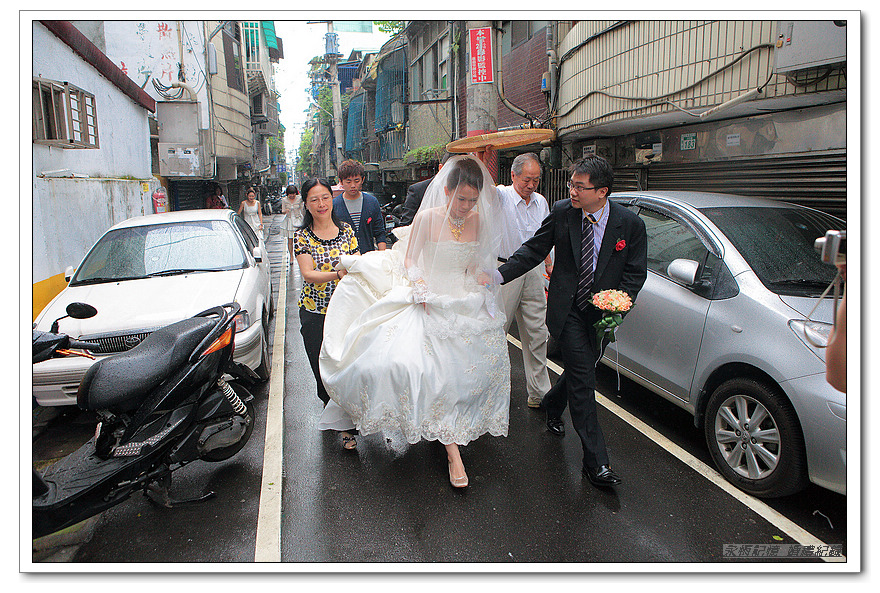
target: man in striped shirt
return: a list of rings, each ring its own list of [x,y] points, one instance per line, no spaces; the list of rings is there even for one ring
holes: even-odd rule
[[[352,160],[347,160],[339,165],[338,174],[344,192],[333,199],[333,210],[338,219],[352,226],[357,238],[360,252],[365,253],[375,249],[382,250],[386,248],[387,241],[384,218],[377,198],[370,193],[361,191],[364,178],[364,169],[362,163]]]

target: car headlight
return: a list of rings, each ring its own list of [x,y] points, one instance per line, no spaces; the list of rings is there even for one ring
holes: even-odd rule
[[[251,323],[249,315],[247,311],[241,310],[234,318],[236,334],[237,333],[244,330],[250,327]]]
[[[823,349],[827,347],[830,335],[833,325],[828,323],[810,320],[795,319],[789,321],[789,326],[798,338],[808,346],[813,349]]]

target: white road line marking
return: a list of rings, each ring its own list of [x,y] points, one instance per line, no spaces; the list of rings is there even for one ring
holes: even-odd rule
[[[661,447],[779,529],[801,545],[828,546],[804,529],[760,500],[738,489],[728,482],[714,469],[692,455],[597,391],[595,400],[604,407],[656,443]],[[546,366],[559,376],[564,369],[549,359]],[[846,556],[821,558],[827,562],[846,562]],[[522,349],[521,342],[508,334],[506,339],[517,348]]]
[[[272,367],[269,388],[263,468],[259,510],[257,524],[255,558],[255,562],[281,562],[281,510],[283,486],[282,471],[284,426],[283,420],[284,355],[286,324],[286,306],[287,276],[289,272],[289,254],[285,243],[275,314],[275,325],[273,345]]]

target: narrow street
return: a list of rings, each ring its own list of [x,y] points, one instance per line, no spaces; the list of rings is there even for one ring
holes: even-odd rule
[[[273,374],[284,371],[283,392],[272,393],[272,379],[255,392],[257,424],[248,446],[231,460],[215,464],[197,462],[176,472],[171,492],[180,499],[214,490],[216,497],[206,502],[169,509],[158,507],[139,494],[83,524],[63,541],[34,551],[34,561],[109,564],[151,565],[158,563],[247,563],[274,558],[290,565],[290,570],[335,571],[324,563],[477,563],[481,567],[501,563],[536,563],[535,570],[593,570],[607,563],[674,563],[767,562],[773,559],[724,559],[726,544],[843,544],[846,554],[847,528],[846,497],[812,487],[802,494],[775,501],[758,501],[714,481],[705,446],[689,415],[624,379],[618,394],[615,373],[604,368],[600,374],[600,417],[614,465],[625,482],[615,490],[597,490],[580,474],[581,448],[572,430],[561,439],[545,431],[543,412],[526,408],[522,363],[515,335],[510,336],[512,398],[507,438],[482,437],[462,450],[471,484],[465,491],[453,491],[448,483],[444,450],[438,443],[424,442],[411,446],[374,435],[359,438],[356,452],[343,451],[335,434],[315,429],[321,406],[300,338],[296,303],[301,281],[295,262],[287,270],[284,238],[277,233],[281,215],[274,215],[266,239],[272,265],[273,292],[286,285],[286,315],[279,324],[280,308],[269,326],[284,329],[283,356],[273,351]],[[35,462],[56,459],[88,439],[95,427],[85,417],[69,411],[49,424],[33,442]],[[271,517],[263,471],[279,453],[282,473],[281,498]],[[267,423],[282,422],[283,448],[280,452],[266,446]],[[283,416],[267,417],[274,397],[283,404]],[[817,559],[793,559],[775,562],[823,562]],[[268,537],[258,537],[258,529],[269,529]],[[553,363],[551,381],[561,369]]]

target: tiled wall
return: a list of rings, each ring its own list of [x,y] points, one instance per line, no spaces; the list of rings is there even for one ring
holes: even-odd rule
[[[772,48],[756,49],[729,67],[724,67],[734,62],[745,52],[760,45],[776,43],[776,21],[635,21],[596,37],[572,53],[561,65],[561,90],[558,105],[560,124],[591,122],[600,123],[619,118],[638,117],[677,109],[663,101],[668,101],[683,109],[711,107],[767,83],[775,65]],[[835,73],[818,86],[805,89],[786,83],[784,76],[774,76],[765,90],[767,97],[846,88],[844,74]],[[613,25],[615,21],[581,21],[562,41],[559,51],[560,58],[583,41]],[[654,103],[658,105],[636,111],[632,109]],[[602,93],[628,98],[613,98]]]

